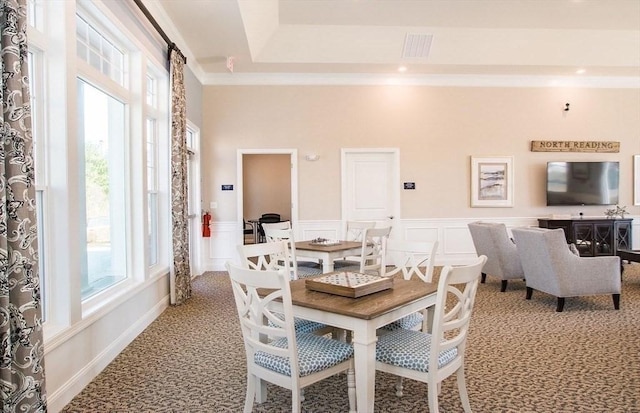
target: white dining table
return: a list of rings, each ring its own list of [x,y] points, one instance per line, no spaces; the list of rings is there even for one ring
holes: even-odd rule
[[[349,256],[360,256],[363,244],[359,241],[347,241],[339,240],[336,244],[328,245],[317,244],[312,241],[299,241],[295,243],[296,251],[297,256],[317,259],[322,262],[323,269],[323,273],[329,273],[334,271],[334,260],[340,259]]]
[[[400,276],[394,276],[392,288],[357,298],[353,298],[310,290],[305,287],[305,279],[291,281],[292,304],[294,316],[352,331],[352,343],[354,348],[357,412],[370,413],[374,411],[375,391],[375,360],[377,336],[377,329],[414,312],[432,309],[436,301],[437,285],[433,283],[426,283],[419,279],[406,280]],[[262,382],[258,387],[258,402],[266,401],[266,385]],[[430,312],[426,318],[430,321],[434,316]]]

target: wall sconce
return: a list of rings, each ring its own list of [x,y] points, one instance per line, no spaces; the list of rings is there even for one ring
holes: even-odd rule
[[[320,159],[319,155],[313,153],[305,156],[305,160],[310,161],[316,161]]]

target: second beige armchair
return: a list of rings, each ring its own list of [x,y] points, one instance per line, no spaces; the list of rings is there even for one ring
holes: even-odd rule
[[[619,309],[621,288],[620,259],[616,256],[580,257],[571,252],[567,244],[563,229],[513,228],[512,231],[517,247],[526,279],[526,298],[530,300],[534,289],[557,297],[557,312],[563,311],[566,296],[571,297],[604,294],[611,294],[615,310]]]

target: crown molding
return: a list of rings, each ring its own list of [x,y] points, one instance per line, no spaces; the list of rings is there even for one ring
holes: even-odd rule
[[[218,73],[203,75],[202,80],[204,85],[238,86],[251,85],[381,85],[440,86],[475,87],[556,87],[640,89],[640,77],[586,76],[539,76],[493,75],[385,75],[363,74],[317,74],[295,73]]]

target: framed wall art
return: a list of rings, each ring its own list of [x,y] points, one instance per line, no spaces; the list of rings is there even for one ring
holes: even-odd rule
[[[513,157],[471,157],[471,207],[513,207]]]
[[[634,188],[634,205],[640,205],[640,155],[634,155],[634,165],[633,170],[634,178],[633,182]]]

